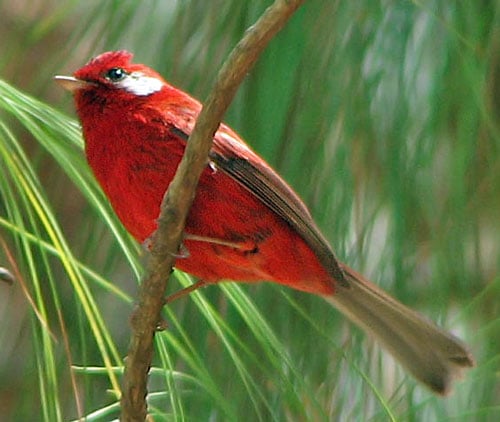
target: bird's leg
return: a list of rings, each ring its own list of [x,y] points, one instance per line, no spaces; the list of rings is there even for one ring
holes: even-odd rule
[[[224,246],[236,249],[245,249],[245,244],[241,242],[233,242],[222,239],[196,235],[188,233],[185,233],[184,239],[186,240],[202,242],[218,245]]]
[[[193,284],[182,289],[177,291],[174,293],[165,298],[165,305],[174,301],[182,297],[187,295],[196,290],[207,285],[208,284],[207,282],[203,280],[199,280]]]
[[[242,250],[246,250],[248,246],[243,243],[233,242],[222,239],[202,236],[192,234],[188,233],[184,233],[183,239],[186,240],[198,242],[203,242],[215,245],[225,246],[231,248]],[[196,290],[211,283],[209,283],[204,280],[200,280],[195,283],[176,292],[168,296],[165,300],[165,304],[170,303],[182,297],[187,295]],[[179,253],[174,256],[177,258],[189,258],[189,251],[182,242],[179,248]]]
[[[179,246],[179,249],[177,253],[173,254],[172,255],[177,259],[184,259],[189,258],[190,254],[189,251],[182,241]]]
[[[189,251],[186,247],[182,241],[179,246],[179,249],[177,253],[167,252],[171,255],[175,257],[173,258],[180,259],[184,259],[189,257],[190,255]],[[149,252],[152,250],[153,236],[149,236],[142,244],[142,246],[145,250]]]

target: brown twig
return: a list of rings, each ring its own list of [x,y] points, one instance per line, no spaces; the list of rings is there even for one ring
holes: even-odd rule
[[[153,339],[163,305],[166,288],[166,282],[171,272],[181,240],[187,215],[195,194],[199,178],[207,163],[208,154],[212,144],[212,139],[221,121],[241,82],[268,43],[287,21],[304,0],[277,0],[264,13],[254,26],[248,29],[243,38],[234,49],[220,71],[214,86],[203,107],[190,138],[183,158],[163,200],[157,229],[152,238],[152,246],[147,265],[146,274],[142,282],[139,294],[138,304],[132,315],[132,331],[128,354],[125,364],[121,403],[122,408],[121,421],[144,421],[147,415],[147,379],[153,356]]]

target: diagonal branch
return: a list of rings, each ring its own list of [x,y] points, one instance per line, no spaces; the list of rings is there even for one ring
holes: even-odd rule
[[[137,306],[133,313],[131,321],[132,329],[130,344],[126,361],[121,400],[122,410],[121,421],[143,421],[147,415],[147,378],[153,355],[153,340],[164,302],[167,280],[171,272],[181,240],[187,215],[195,195],[198,180],[207,163],[208,154],[212,144],[212,139],[239,85],[268,43],[284,25],[304,0],[277,0],[264,13],[256,24],[247,30],[243,38],[234,49],[220,71],[213,88],[206,101],[187,144],[186,151],[166,194],[163,199],[157,229],[152,238],[152,248],[147,264],[146,274],[141,284]]]

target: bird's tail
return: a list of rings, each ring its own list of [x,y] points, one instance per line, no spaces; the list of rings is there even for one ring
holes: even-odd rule
[[[371,335],[394,356],[397,361],[420,381],[436,393],[443,394],[449,392],[454,379],[461,376],[462,369],[474,366],[474,360],[467,348],[461,341],[394,299],[350,268],[345,265],[344,270],[350,287],[338,285],[334,296],[325,297],[352,321]]]

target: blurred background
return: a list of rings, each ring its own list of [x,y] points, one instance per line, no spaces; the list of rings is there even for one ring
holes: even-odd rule
[[[150,379],[150,409],[156,420],[371,420],[475,420],[494,421],[500,419],[500,4],[499,0],[465,2],[381,0],[341,1],[308,0],[273,41],[243,83],[225,119],[257,151],[270,162],[301,195],[340,258],[361,271],[398,298],[463,338],[473,350],[477,363],[449,398],[437,398],[413,382],[388,356],[321,299],[269,284],[213,286],[174,303],[163,313],[170,328],[156,337],[156,353]],[[0,420],[110,420],[117,417],[119,380],[129,338],[128,322],[141,273],[142,249],[123,231],[96,185],[85,162],[71,97],[52,82],[54,74],[70,74],[93,56],[106,50],[125,49],[135,52],[135,60],[155,68],[170,81],[201,100],[207,95],[217,72],[230,50],[271,1],[73,1],[37,0],[0,2],[0,264],[15,276],[14,284],[0,283]],[[188,276],[177,272],[168,285],[171,292],[190,282]]]

